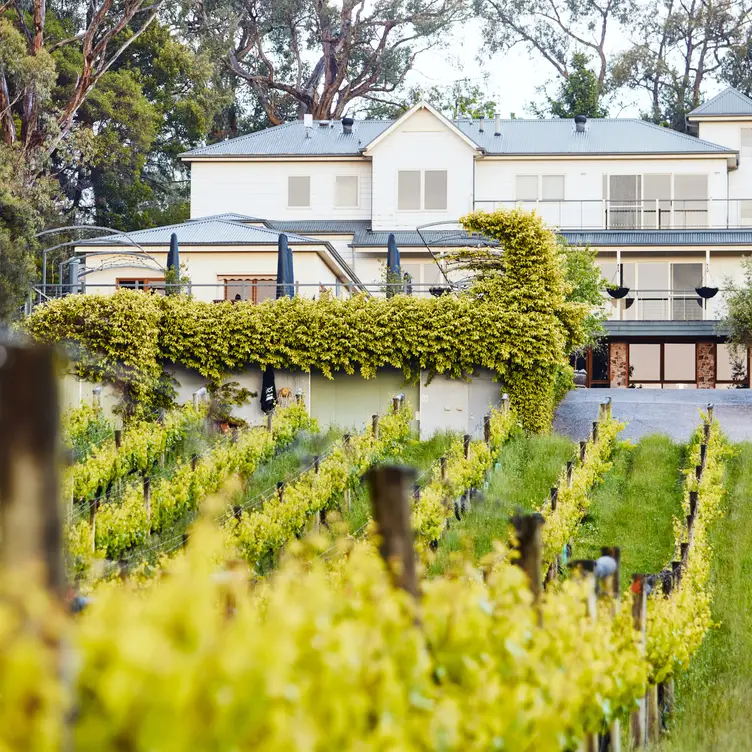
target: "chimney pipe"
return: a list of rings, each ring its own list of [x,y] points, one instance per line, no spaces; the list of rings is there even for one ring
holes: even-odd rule
[[[343,134],[352,134],[353,131],[354,119],[349,117],[342,117],[342,130]]]
[[[497,112],[495,115],[495,129],[494,136],[501,136],[501,114]]]
[[[305,129],[305,138],[311,138],[311,133],[313,126],[313,119],[312,114],[306,112],[303,116],[304,125]]]
[[[479,121],[479,132],[484,132],[485,124],[484,119],[482,116]]]
[[[577,115],[574,119],[575,124],[576,132],[581,133],[587,132],[586,131],[588,117],[584,115]]]

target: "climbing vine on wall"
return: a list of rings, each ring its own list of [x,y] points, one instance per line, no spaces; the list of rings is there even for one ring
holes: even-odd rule
[[[555,238],[537,216],[516,210],[468,215],[465,225],[502,239],[506,255],[505,272],[498,280],[486,280],[463,295],[424,299],[399,294],[389,299],[359,295],[343,301],[324,294],[317,300],[298,297],[260,303],[206,303],[181,295],[162,298],[124,289],[111,296],[71,296],[51,302],[36,310],[27,321],[27,329],[35,339],[47,342],[68,341],[76,346],[75,364],[80,376],[117,384],[135,400],[148,406],[151,391],[161,378],[164,362],[175,362],[194,369],[210,380],[220,380],[224,373],[255,365],[303,371],[318,369],[330,378],[335,372],[359,373],[370,379],[381,366],[401,369],[410,382],[418,379],[422,370],[467,379],[479,366],[494,370],[510,394],[523,424],[532,430],[546,430],[551,422],[555,373],[567,362],[569,350],[582,339],[586,307],[565,301],[566,288]]]

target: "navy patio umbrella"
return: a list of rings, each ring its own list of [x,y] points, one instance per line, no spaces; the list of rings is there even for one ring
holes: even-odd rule
[[[178,241],[176,233],[171,233],[170,244],[167,256],[167,262],[166,267],[168,271],[175,269],[176,274],[174,282],[179,282],[179,250]],[[179,291],[179,288],[169,288],[166,291],[168,295]]]
[[[294,288],[295,284],[293,268],[293,261],[292,250],[289,246],[287,235],[282,232],[278,238],[277,288],[276,289],[276,297],[280,298],[285,296],[294,297],[295,292]]]
[[[393,232],[388,235],[387,252],[387,297],[390,297],[397,293],[399,289],[396,285],[402,282],[402,278],[400,266],[400,254],[396,243],[396,239]]]

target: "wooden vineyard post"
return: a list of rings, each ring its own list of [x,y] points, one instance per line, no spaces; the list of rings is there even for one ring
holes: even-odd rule
[[[122,441],[122,429],[114,429],[114,438],[116,449],[120,450]]]
[[[53,349],[48,347],[24,347],[0,343],[0,565],[10,570],[23,570],[31,566],[42,566],[44,580],[49,588],[61,597],[67,588],[63,557],[61,508],[58,503],[59,415],[57,384]]]
[[[566,466],[566,473],[567,487],[572,488],[573,478],[574,460],[568,460]]]
[[[709,424],[712,423],[713,419],[714,405],[713,403],[708,403],[707,406],[707,415],[708,419],[707,423]]]
[[[592,426],[592,441],[595,445],[598,439],[598,432],[599,426],[598,421],[593,421]]]
[[[558,555],[551,563],[545,577],[545,582],[548,583],[553,582],[558,576],[560,562],[560,558]],[[550,509],[552,513],[556,510],[558,502],[558,488],[554,486],[550,490]]]
[[[673,715],[674,707],[674,678],[672,674],[657,686],[657,696],[659,723],[659,733],[665,726],[666,720]],[[676,584],[676,569],[675,565],[679,562],[672,562],[671,569],[664,570],[662,574],[663,596],[669,598]]]
[[[535,604],[539,603],[542,590],[541,574],[542,570],[542,550],[541,527],[544,522],[543,516],[538,513],[524,515],[515,515],[511,520],[514,527],[517,541],[516,548],[519,554],[514,563],[521,567],[528,577]]]
[[[194,473],[195,472],[197,465],[198,460],[198,456],[194,454],[191,458],[191,469]]]
[[[400,406],[400,397],[396,396],[392,398],[392,405],[393,411],[395,414],[399,412]]]
[[[411,523],[411,506],[410,501],[411,489],[415,480],[415,473],[412,469],[398,466],[382,466],[369,469],[365,476],[370,489],[373,518],[376,523],[380,554],[386,563],[395,585],[404,590],[417,599],[418,595],[418,587],[415,556]]]
[[[490,414],[486,414],[483,419],[483,423],[484,441],[489,446],[491,442],[491,418]]]
[[[704,469],[706,465],[707,449],[707,443],[702,443],[700,446],[700,466]]]
[[[446,482],[446,475],[447,457],[442,455],[439,459],[440,465],[440,477],[442,482]]]
[[[647,740],[650,745],[657,743],[660,738],[661,723],[659,710],[658,693],[658,686],[654,684],[649,684],[646,697],[647,707]]]
[[[151,503],[150,482],[150,478],[144,474],[143,481],[143,490],[144,502],[146,513],[147,519],[150,520],[151,518]]]
[[[582,463],[586,460],[587,446],[587,441],[579,441],[579,454],[580,462]]]
[[[468,460],[470,448],[471,442],[471,434],[464,434],[463,439],[463,446],[464,458]]]
[[[374,439],[378,439],[379,435],[379,415],[375,413],[372,417],[372,431]]]
[[[633,595],[632,609],[633,627],[640,635],[640,641],[644,652],[646,644],[646,600],[645,575],[639,574],[633,574],[631,588]],[[639,708],[630,714],[630,737],[634,748],[641,749],[646,746],[646,698],[640,698],[639,703]]]

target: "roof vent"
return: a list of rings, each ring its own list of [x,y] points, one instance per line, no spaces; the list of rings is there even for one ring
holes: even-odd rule
[[[350,117],[343,117],[342,120],[342,132],[345,134],[351,134],[353,130],[354,119]]]
[[[586,132],[587,128],[587,124],[588,118],[584,115],[577,115],[574,119],[576,132],[581,133]]]
[[[319,126],[320,127],[325,128],[329,126],[329,121],[327,120],[322,120],[318,122]]]
[[[495,115],[495,129],[494,136],[501,136],[501,114],[497,112]]]
[[[480,118],[479,123],[479,132],[484,132],[485,124],[484,118]]]
[[[304,113],[303,118],[304,125],[305,129],[305,138],[311,138],[311,133],[313,125],[313,119],[312,114],[308,113]]]

